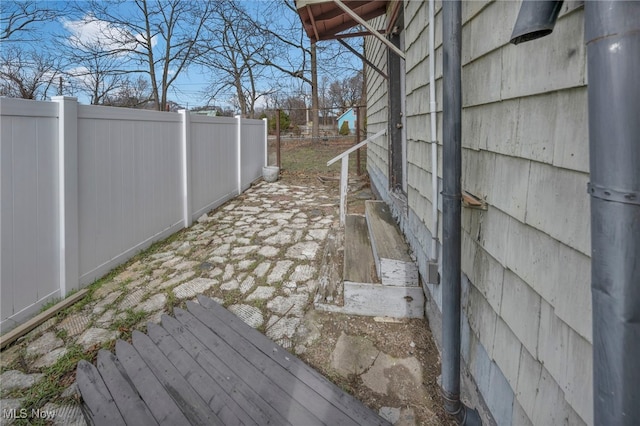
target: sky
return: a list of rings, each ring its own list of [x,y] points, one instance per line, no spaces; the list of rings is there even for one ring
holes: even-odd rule
[[[120,30],[103,21],[89,22],[81,14],[77,14],[63,16],[53,22],[39,23],[35,30],[38,40],[44,41],[30,45],[43,49],[51,49],[53,44],[47,40],[61,40],[67,42],[75,39],[108,44],[104,35],[108,32],[117,35]],[[176,102],[184,107],[191,108],[204,105],[208,103],[225,107],[231,105],[229,99],[234,93],[230,90],[221,93],[212,103],[205,92],[211,81],[211,76],[209,72],[197,66],[193,66],[181,72],[169,91],[169,100]],[[302,85],[299,79],[281,77],[277,83],[284,95],[291,94],[301,88],[307,92],[311,90],[308,85]],[[258,15],[263,14],[270,5],[268,1],[246,0],[240,3],[252,14]],[[274,79],[266,79],[259,83],[264,87],[260,90],[273,89]],[[90,103],[89,95],[78,92],[74,94],[81,103]],[[62,7],[67,2],[38,0],[48,5]],[[359,60],[353,55],[349,54],[345,61],[353,61],[353,67],[357,69]],[[158,40],[154,40],[154,48],[160,48]],[[70,65],[68,69],[73,69],[73,65]]]

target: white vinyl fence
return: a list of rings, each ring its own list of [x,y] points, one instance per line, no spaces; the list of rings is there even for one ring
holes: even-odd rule
[[[49,300],[62,297],[92,282],[152,243],[190,225],[194,219],[241,193],[262,175],[262,168],[266,163],[266,121],[236,118],[196,116],[186,111],[174,113],[83,105],[79,105],[75,98],[56,97],[52,103],[12,99],[0,99],[1,242],[0,257],[0,328],[4,332],[35,314]]]

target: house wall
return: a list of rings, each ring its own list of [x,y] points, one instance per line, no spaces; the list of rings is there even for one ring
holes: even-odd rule
[[[367,87],[367,137],[387,128],[388,112],[387,80],[371,68],[366,66],[365,76]],[[386,195],[386,189],[388,189],[388,158],[389,154],[388,145],[388,136],[384,135],[367,144],[367,168],[372,182],[376,189],[382,190],[382,195]],[[377,65],[380,70],[387,73],[387,51],[383,44],[371,37],[365,37],[365,53],[368,59]],[[371,21],[374,28],[384,27],[387,18],[383,16]]]
[[[463,208],[462,266],[463,270],[463,359],[497,424],[592,424],[592,377],[589,204],[586,186],[589,179],[586,86],[586,55],[583,36],[583,9],[579,2],[566,1],[552,35],[516,47],[508,43],[521,3],[517,1],[463,1],[463,99],[462,132],[463,155],[462,188],[487,201],[487,211]],[[431,237],[431,138],[429,126],[428,2],[405,1],[408,164],[407,214],[396,213],[409,243],[416,254],[421,272],[425,277]],[[386,126],[386,82],[368,69],[368,123],[372,132]],[[435,40],[439,178],[442,174],[442,21],[441,2],[436,2]],[[389,200],[386,138],[369,148],[368,168],[374,185],[384,200]],[[431,308],[427,311],[432,327],[438,323],[441,307],[441,285],[424,284]],[[377,66],[386,67],[386,54],[380,43],[368,36],[365,53]]]

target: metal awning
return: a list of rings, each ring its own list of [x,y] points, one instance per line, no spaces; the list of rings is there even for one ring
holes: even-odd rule
[[[399,3],[396,1],[388,0],[295,0],[296,7],[306,32],[312,42],[323,40],[337,39],[352,36],[372,35],[376,37],[401,57],[404,58],[404,53],[394,45],[382,34],[390,29],[377,30],[370,25],[366,21],[387,13],[389,3]],[[357,25],[361,25],[366,28],[366,32],[354,33],[342,33]],[[392,15],[397,10],[393,7]]]

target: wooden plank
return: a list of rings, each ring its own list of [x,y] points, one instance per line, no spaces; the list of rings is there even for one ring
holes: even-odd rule
[[[85,360],[81,360],[77,365],[76,381],[85,403],[85,407],[91,420],[97,425],[107,425],[111,426],[126,425],[126,424],[107,387],[95,366]]]
[[[363,216],[348,215],[346,219],[344,247],[344,265],[343,276],[345,281],[364,283],[375,283],[379,280],[375,276],[375,265],[371,245],[369,238],[366,220]]]
[[[167,392],[151,370],[147,365],[133,346],[119,339],[116,343],[116,354],[122,366],[142,398],[159,424],[170,426],[176,425],[189,424],[189,421],[182,412],[180,408]]]
[[[250,386],[292,424],[316,425],[325,424],[319,419],[330,413],[324,413],[320,418],[315,416],[310,410],[318,407],[311,407],[318,405],[325,406],[324,401],[316,395],[311,399],[307,391],[308,386],[300,382],[289,373],[269,365],[274,371],[269,371],[267,367],[257,359],[245,358],[247,355],[240,352],[241,341],[237,334],[227,342],[219,336],[192,314],[181,309],[174,309],[174,314],[177,320],[181,323],[212,351],[239,377]],[[201,310],[196,310],[199,314],[207,310],[196,304],[192,303],[189,305],[197,305]],[[302,398],[304,403],[299,402]]]
[[[353,283],[346,281],[344,283],[344,305],[341,312],[347,314],[371,316],[386,316],[400,318],[424,318],[424,294],[421,287],[408,287],[376,285],[359,283]]]
[[[163,314],[162,325],[171,335],[213,378],[247,413],[253,420],[261,424],[268,423],[279,425],[291,424],[269,404],[269,398],[263,399],[251,386],[240,379],[235,372],[225,365],[214,352],[210,351],[203,343],[179,322],[173,318]]]
[[[39,314],[25,323],[6,333],[0,337],[0,349],[3,349],[10,344],[39,325],[55,315],[60,311],[70,306],[80,300],[87,294],[88,290],[85,288],[73,294],[50,308]]]
[[[111,352],[104,350],[100,350],[97,359],[97,367],[118,408],[126,417],[126,422],[130,424],[141,425],[158,425],[153,416],[144,402],[140,397],[129,380],[119,362]]]
[[[172,398],[178,405],[191,424],[197,424],[208,425],[217,424],[222,425],[223,423],[210,408],[195,390],[164,355],[148,336],[138,331],[134,331],[132,337],[134,347]]]
[[[209,406],[224,424],[259,425],[244,410],[239,404],[230,397],[227,393],[210,375],[203,367],[199,365],[179,343],[162,327],[153,323],[148,323],[147,332],[150,338],[205,401],[208,401]]]
[[[367,200],[365,204],[365,211],[376,268],[383,285],[414,286],[419,286],[417,267],[409,255],[409,248],[392,216],[389,208],[384,202]]]
[[[258,354],[268,358],[281,367],[295,375],[297,379],[308,385],[317,395],[316,397],[327,401],[358,424],[377,425],[387,425],[386,421],[364,405],[361,401],[346,393],[315,370],[256,330],[249,326],[236,316],[211,299],[204,296],[198,296],[198,300],[207,313],[202,315],[209,318],[208,324],[214,325],[216,333],[228,333],[232,331],[241,338],[235,342],[238,352],[242,346],[247,350],[255,353],[255,347],[259,350]],[[188,302],[187,307],[191,310],[200,308],[196,303]],[[275,371],[275,367],[270,367]]]

